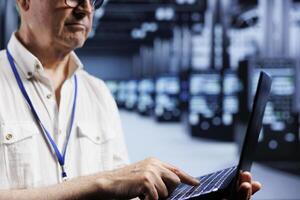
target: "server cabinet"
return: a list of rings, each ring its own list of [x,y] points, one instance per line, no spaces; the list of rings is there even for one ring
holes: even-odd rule
[[[260,135],[257,153],[257,160],[268,161],[291,161],[299,159],[298,153],[299,145],[299,124],[298,120],[299,116],[298,106],[299,82],[299,72],[296,60],[281,58],[269,58],[265,59],[255,59],[242,62],[243,64],[242,68],[246,69],[247,77],[244,82],[245,88],[244,101],[243,105],[247,105],[248,112],[252,105],[253,96],[257,83],[258,75],[261,70],[265,71],[272,76],[273,80],[271,96],[267,105],[264,118],[262,131]],[[242,116],[241,116],[241,118],[247,118]]]
[[[146,116],[151,116],[153,113],[154,108],[155,88],[154,79],[150,78],[144,78],[140,80],[138,84],[138,95],[137,110],[139,114]]]
[[[188,116],[189,114],[189,123],[191,134],[194,136],[209,138],[218,140],[231,141],[233,140],[236,114],[238,113],[239,105],[238,95],[239,87],[239,80],[235,71],[227,70],[222,74],[216,70],[207,70],[205,71],[191,73],[189,83],[190,87]]]
[[[179,121],[181,120],[180,99],[180,77],[176,75],[166,74],[167,75],[162,75],[157,78],[155,84],[155,103],[154,114],[157,121],[165,122],[170,121]]]

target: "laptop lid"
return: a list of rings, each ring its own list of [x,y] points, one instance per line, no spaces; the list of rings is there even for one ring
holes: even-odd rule
[[[260,74],[257,88],[256,93],[254,99],[252,110],[248,124],[246,133],[241,151],[239,163],[237,168],[237,172],[236,179],[233,185],[236,186],[240,171],[250,171],[253,161],[257,145],[260,132],[262,127],[263,121],[264,112],[270,95],[272,81],[271,77],[262,71]]]

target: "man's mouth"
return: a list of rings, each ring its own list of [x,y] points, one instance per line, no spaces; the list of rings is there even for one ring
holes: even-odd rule
[[[69,23],[64,24],[66,25],[66,26],[78,29],[86,29],[87,28],[85,24],[78,22],[71,22]]]

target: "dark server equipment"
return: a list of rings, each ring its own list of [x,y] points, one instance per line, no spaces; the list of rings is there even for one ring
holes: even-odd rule
[[[154,108],[154,102],[155,88],[155,84],[153,79],[147,78],[149,79],[143,79],[139,81],[138,86],[138,92],[137,109],[138,113],[142,115],[148,116],[152,115]]]
[[[138,100],[138,81],[136,80],[129,80],[126,84],[126,89],[125,104],[125,108],[128,110],[132,111],[136,109]]]
[[[223,99],[222,106],[222,118],[223,126],[228,127],[227,129],[231,130],[230,131],[230,137],[233,137],[233,132],[237,115],[239,111],[239,98],[238,94],[242,89],[242,85],[237,73],[238,72],[228,69],[224,71],[222,82]]]
[[[188,111],[189,99],[189,81],[190,71],[188,70],[184,70],[180,72],[180,105],[181,111],[186,113]]]
[[[209,132],[212,130],[212,123],[216,126],[221,125],[221,119],[218,115],[220,108],[220,104],[221,98],[220,100],[221,88],[221,78],[220,74],[214,71],[202,72],[198,74],[191,74],[190,79],[190,88],[189,111],[189,123],[191,128],[191,132],[193,136],[207,136],[207,137],[211,136]]]
[[[190,77],[190,86],[189,109],[189,125],[192,136],[202,137],[220,140],[229,141],[233,140],[234,125],[236,114],[238,111],[238,92],[240,88],[239,80],[235,72],[227,70],[225,71],[223,76],[219,71],[213,70],[209,70],[196,73],[192,73]]]
[[[299,90],[298,76],[299,72],[296,61],[291,59],[273,58],[272,59],[268,58],[264,59],[254,59],[242,62],[240,67],[244,69],[244,76],[247,74],[244,80],[245,90],[242,106],[247,105],[249,110],[254,93],[254,88],[256,87],[260,69],[271,75],[273,80],[273,84],[269,103],[267,105],[263,123],[263,128],[259,140],[257,160],[266,161],[291,161],[299,159],[299,133],[298,110],[297,106]],[[246,119],[246,116],[241,116],[242,119]]]
[[[179,121],[181,120],[180,99],[179,101],[180,89],[180,78],[176,75],[162,75],[156,79],[155,88],[155,105],[154,114],[157,121],[165,122],[172,121]]]
[[[125,104],[127,96],[127,81],[123,80],[118,83],[118,89],[116,95],[116,100],[118,107],[122,109],[123,108],[125,107]]]

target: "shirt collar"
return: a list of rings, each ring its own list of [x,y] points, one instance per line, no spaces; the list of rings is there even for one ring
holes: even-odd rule
[[[29,79],[36,75],[38,75],[40,71],[43,71],[43,66],[37,57],[34,56],[17,38],[15,34],[16,33],[13,33],[8,44],[8,48],[10,52],[14,59],[14,60],[21,72],[21,74],[24,78]],[[70,54],[69,66],[69,71],[68,78],[72,76],[76,71],[83,68],[83,65],[73,50]]]
[[[70,77],[78,71],[78,70],[83,69],[83,65],[82,63],[74,51],[73,50],[70,54],[69,67],[69,71],[68,78]]]

